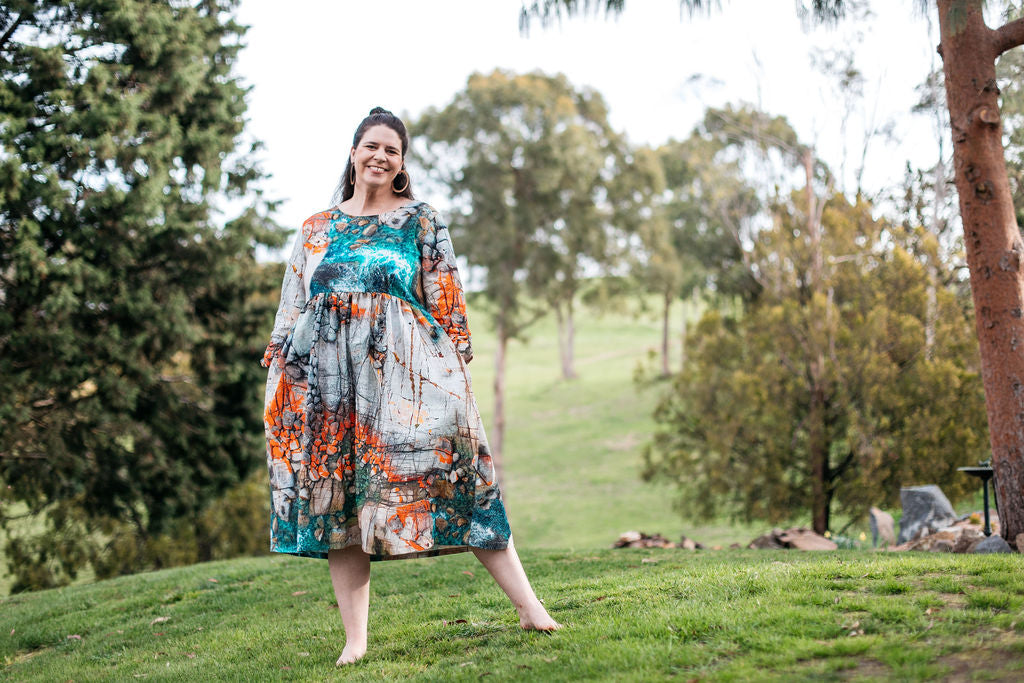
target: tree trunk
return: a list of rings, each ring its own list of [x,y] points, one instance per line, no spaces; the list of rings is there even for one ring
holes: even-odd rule
[[[670,376],[669,353],[669,321],[671,301],[672,301],[670,293],[666,290],[663,297],[662,335],[661,348],[661,376],[664,378]]]
[[[577,375],[574,369],[573,347],[574,341],[574,329],[572,305],[570,299],[567,309],[567,313],[564,317],[560,306],[556,304],[553,308],[556,318],[557,334],[562,377],[566,380],[574,379]]]
[[[819,207],[813,185],[814,154],[808,147],[801,156],[806,180],[805,189],[807,202],[806,213],[806,230],[810,240],[811,258],[809,269],[810,296],[808,302],[808,323],[807,347],[809,394],[808,421],[808,453],[812,482],[812,527],[816,533],[823,534],[828,530],[830,499],[828,488],[830,478],[829,463],[829,445],[826,427],[825,352],[823,345],[825,336],[822,317],[815,314],[815,307],[828,298],[824,291],[824,261]]]
[[[681,360],[681,370],[686,368],[687,362],[687,336],[688,332],[687,327],[688,322],[687,318],[689,311],[689,306],[686,300],[683,301],[681,320],[680,340]]]
[[[567,301],[565,333],[565,340],[562,352],[562,368],[563,378],[568,380],[577,378],[577,374],[574,367],[574,319],[573,300],[571,296]]]
[[[1019,19],[994,32],[984,24],[981,0],[961,3],[960,20],[952,26],[950,9],[955,0],[937,0],[944,73],[954,150],[954,172],[964,230],[979,345],[1002,535],[1011,540],[1024,531],[1024,348],[1024,282],[1020,266],[1024,249],[1014,213],[1001,138],[1002,130],[998,107],[995,59],[1002,52],[1024,41],[1024,24]]]
[[[830,505],[830,498],[828,487],[830,476],[828,457],[829,451],[825,426],[825,396],[821,387],[817,387],[811,391],[808,419],[808,453],[811,464],[812,486],[812,527],[817,534],[823,534],[829,529]],[[815,372],[817,363],[813,363],[811,369],[812,379]]]
[[[505,426],[505,411],[504,407],[505,389],[506,355],[508,337],[505,327],[499,318],[496,327],[497,344],[495,355],[494,398],[494,427],[492,436],[489,440],[489,445],[495,469],[495,474],[499,483],[504,482],[503,449]]]

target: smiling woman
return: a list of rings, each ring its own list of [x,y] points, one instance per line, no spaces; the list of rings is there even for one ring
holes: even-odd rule
[[[466,364],[473,358],[463,293],[447,227],[432,207],[414,199],[404,162],[409,140],[404,124],[391,113],[377,107],[358,126],[333,207],[305,221],[286,269],[280,306],[263,363],[269,369],[265,398],[265,424],[272,499],[271,550],[328,560],[347,640],[338,664],[356,662],[366,651],[370,560],[400,559],[473,551],[513,602],[524,629],[552,630],[558,628],[532,591],[516,553]]]

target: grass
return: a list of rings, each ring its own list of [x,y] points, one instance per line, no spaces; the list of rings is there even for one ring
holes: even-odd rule
[[[580,549],[609,546],[624,530],[656,531],[676,540],[683,534],[709,545],[748,542],[764,527],[681,519],[672,504],[676,490],[664,484],[641,481],[642,450],[654,426],[652,414],[664,383],[638,391],[632,379],[638,364],[650,365],[660,343],[661,323],[655,314],[610,313],[598,316],[584,310],[578,314],[576,337],[576,366],[578,379],[562,380],[558,360],[557,332],[553,318],[549,315],[530,328],[528,343],[513,342],[508,351],[507,404],[504,488],[513,529],[521,547]],[[495,339],[482,318],[474,324],[475,359],[471,366],[476,398],[486,425],[492,425]],[[673,362],[678,363],[678,340],[672,339]],[[680,327],[677,316],[669,328],[674,332]]]
[[[532,329],[529,344],[512,343],[509,355],[505,493],[517,542],[537,592],[567,629],[550,636],[521,632],[506,599],[470,555],[373,565],[370,655],[341,673],[332,665],[344,642],[324,562],[279,556],[203,564],[0,599],[0,654],[4,678],[19,680],[366,680],[783,680],[1024,680],[1024,576],[1021,557],[874,553],[861,550],[808,555],[794,551],[609,550],[618,534],[631,528],[677,538],[681,532],[710,546],[747,541],[765,528],[681,519],[672,507],[673,489],[639,480],[642,454],[659,388],[636,391],[631,376],[659,344],[660,325],[654,317],[582,314],[578,323],[577,380],[559,379],[555,324],[546,318]],[[479,317],[474,327],[477,359],[471,367],[485,424],[491,425],[494,340]]]
[[[1017,680],[1024,677],[1024,581],[1020,556],[957,556],[946,554],[895,554],[852,551],[821,554],[775,551],[604,550],[584,551],[530,550],[523,556],[539,594],[566,629],[551,636],[521,632],[505,598],[470,555],[374,565],[370,654],[344,673],[345,680],[635,680],[936,680]],[[342,677],[333,664],[343,640],[323,562],[274,556],[204,564],[7,598],[0,602],[0,649],[5,677],[18,680],[321,680]]]

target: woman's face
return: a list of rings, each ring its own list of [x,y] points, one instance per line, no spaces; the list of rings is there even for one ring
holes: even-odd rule
[[[403,160],[401,139],[397,132],[385,125],[377,125],[367,129],[356,147],[352,148],[350,155],[355,172],[355,185],[363,185],[369,189],[376,189],[386,186],[390,187],[395,177],[402,169]]]

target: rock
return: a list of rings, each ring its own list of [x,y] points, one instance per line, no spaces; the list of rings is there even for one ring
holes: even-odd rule
[[[999,534],[994,534],[975,544],[971,552],[978,554],[1007,553],[1012,553],[1013,551],[1009,544]]]
[[[750,549],[784,549],[785,547],[778,538],[783,532],[778,529],[773,529],[772,531],[752,540],[746,547]]]
[[[816,533],[809,529],[803,528],[795,528],[786,530],[780,539],[787,547],[802,550],[836,550],[839,546],[829,539]]]
[[[870,525],[872,536],[873,547],[878,547],[879,537],[887,547],[896,544],[895,525],[893,517],[888,513],[876,507],[870,507]]]
[[[670,548],[675,547],[674,543],[659,534],[650,535],[642,532],[634,531],[627,531],[620,535],[619,539],[613,544],[612,548],[621,548],[625,547],[636,548]]]
[[[1017,535],[1015,539],[1015,545],[1018,553],[1024,553],[1024,533]]]
[[[617,542],[618,543],[626,544],[640,541],[643,536],[642,532],[631,530],[622,533]],[[620,548],[624,546],[616,546]]]
[[[735,543],[731,543],[728,547],[730,549],[741,549],[742,547],[739,543],[733,542]]]
[[[898,541],[901,544],[929,535],[940,529],[950,526],[959,520],[949,501],[938,486],[930,485],[901,488],[901,502],[903,510]]]
[[[929,546],[928,550],[932,552],[954,552],[954,545],[952,541],[945,539],[938,539]]]
[[[789,549],[812,550],[834,550],[838,548],[836,543],[806,528],[800,527],[795,527],[783,531],[775,529],[768,533],[751,541],[747,547],[754,549]]]
[[[682,534],[678,547],[691,550],[700,549],[705,549],[704,545]]]
[[[953,552],[958,553],[967,553],[976,543],[985,538],[983,533],[980,528],[972,526],[968,526],[962,528],[958,538],[954,545]]]

